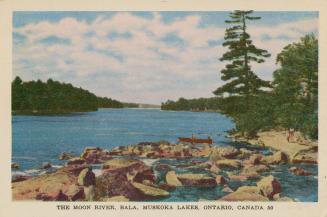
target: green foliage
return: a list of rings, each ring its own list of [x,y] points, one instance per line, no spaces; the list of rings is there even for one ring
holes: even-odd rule
[[[139,106],[139,104],[135,103],[123,103],[124,108],[138,108]]]
[[[161,109],[164,110],[187,111],[217,111],[219,110],[220,100],[219,102],[220,99],[216,97],[212,98],[208,98],[190,99],[181,98],[175,102],[176,101],[169,100],[163,103],[162,102]]]
[[[273,128],[275,125],[275,118],[276,118],[274,113],[275,103],[274,97],[271,94],[267,93],[265,94],[261,94],[256,96],[252,96],[249,100],[249,106],[247,110],[242,112],[236,111],[229,111],[229,116],[233,118],[235,122],[237,131],[238,131],[250,138],[255,137],[257,132],[260,130],[267,130]],[[240,103],[239,106],[243,106]],[[244,101],[244,96],[243,99]]]
[[[247,22],[251,20],[257,20],[261,17],[254,17],[250,15],[254,12],[252,11],[241,11],[237,10],[229,14],[231,19],[225,22],[234,25],[231,27],[226,29],[223,46],[228,47],[228,51],[224,53],[220,60],[229,62],[221,72],[221,79],[228,82],[216,90],[215,89],[214,94],[221,95],[228,92],[231,95],[235,95],[248,96],[260,93],[263,87],[271,87],[270,83],[259,78],[251,69],[251,62],[261,63],[264,62],[264,57],[269,57],[270,55],[266,50],[260,49],[253,44],[249,34],[247,31]]]
[[[124,107],[123,103],[120,102],[116,100],[110,98],[104,97],[97,97],[98,103],[98,107],[101,108],[122,108]]]
[[[17,76],[12,83],[12,110],[14,114],[58,114],[74,112],[96,111],[100,105],[100,107],[121,107],[121,103],[115,100],[97,97],[92,93],[81,88],[74,87],[70,84],[62,83],[49,79],[46,83],[39,80],[35,81],[24,82]]]
[[[255,137],[258,131],[262,130],[266,130],[278,127],[287,128],[294,128],[300,131],[306,136],[314,139],[318,139],[318,41],[314,35],[307,35],[300,40],[300,42],[293,43],[285,47],[277,57],[277,61],[281,67],[274,72],[273,89],[269,92],[264,92],[248,95],[232,95],[228,97],[224,97],[204,98],[187,100],[182,98],[175,102],[170,100],[162,104],[162,109],[167,110],[176,110],[197,111],[214,110],[233,118],[237,131],[248,137]]]
[[[318,41],[314,35],[311,34],[301,38],[300,42],[293,43],[285,47],[277,57],[277,62],[282,66],[274,72],[274,90],[278,104],[278,107],[275,108],[275,112],[279,114],[277,120],[277,124],[282,126],[295,128],[302,131],[306,135],[314,138],[318,138]]]

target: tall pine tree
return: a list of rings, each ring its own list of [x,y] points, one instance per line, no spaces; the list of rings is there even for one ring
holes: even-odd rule
[[[265,50],[259,49],[253,44],[249,34],[247,31],[247,22],[249,21],[261,19],[260,17],[250,16],[254,11],[243,11],[237,10],[230,13],[230,20],[226,20],[224,23],[233,24],[233,26],[226,29],[223,46],[229,49],[220,59],[220,61],[230,61],[221,72],[221,79],[228,82],[216,90],[215,89],[214,94],[219,95],[226,93],[233,95],[245,96],[247,98],[252,95],[255,95],[262,91],[262,87],[270,87],[270,83],[259,78],[251,69],[251,62],[255,62],[260,63],[264,62],[264,57],[268,57],[271,55]]]

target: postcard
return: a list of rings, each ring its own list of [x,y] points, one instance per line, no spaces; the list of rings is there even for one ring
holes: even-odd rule
[[[161,216],[165,215],[252,216],[327,216],[326,203],[326,180],[325,113],[324,85],[327,81],[324,74],[326,51],[326,31],[324,25],[327,10],[325,1],[288,3],[278,1],[264,5],[237,1],[230,3],[191,2],[182,1],[172,2],[166,1],[134,3],[87,1],[77,4],[72,2],[24,1],[0,1],[1,17],[0,43],[2,72],[1,79],[1,142],[2,188],[0,216],[40,217],[47,216]]]

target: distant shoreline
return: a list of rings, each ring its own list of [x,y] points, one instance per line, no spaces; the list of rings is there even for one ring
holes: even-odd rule
[[[68,115],[81,113],[96,112],[100,110],[101,109],[112,109],[116,110],[125,109],[133,109],[138,110],[136,109],[142,110],[146,109],[149,110],[153,109],[157,110],[161,110],[161,108],[159,107],[151,107],[147,108],[133,107],[115,108],[108,108],[100,107],[96,110],[82,111],[66,111],[60,112],[42,111],[12,111],[12,116],[22,115],[31,116],[43,116],[62,115]]]

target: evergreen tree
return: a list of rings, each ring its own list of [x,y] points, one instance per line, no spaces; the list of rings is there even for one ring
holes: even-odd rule
[[[270,83],[261,79],[251,70],[251,62],[261,63],[264,62],[264,57],[268,57],[271,55],[265,50],[259,49],[253,44],[249,34],[247,31],[247,22],[260,19],[260,17],[251,16],[252,11],[241,11],[237,10],[230,13],[230,20],[226,20],[225,22],[234,26],[226,29],[223,46],[229,49],[220,59],[222,61],[229,61],[230,63],[225,66],[225,69],[221,70],[221,79],[229,82],[218,88],[213,94],[220,95],[227,93],[234,95],[246,96],[255,95],[262,91],[261,87],[270,87]]]

